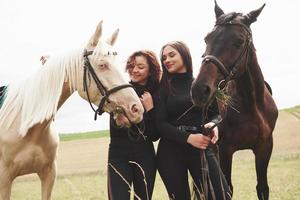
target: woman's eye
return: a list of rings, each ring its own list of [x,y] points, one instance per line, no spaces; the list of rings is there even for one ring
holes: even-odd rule
[[[172,59],[176,54],[173,53],[169,55]]]

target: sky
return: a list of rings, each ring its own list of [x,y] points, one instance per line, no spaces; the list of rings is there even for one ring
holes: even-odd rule
[[[215,21],[214,6],[214,0],[188,0],[182,1],[172,0],[68,0],[0,0],[0,24],[1,28],[0,39],[0,86],[17,80],[26,79],[42,66],[38,59],[43,55],[51,55],[71,51],[85,44],[91,36],[100,20],[103,20],[103,37],[109,37],[118,27],[120,31],[115,47],[118,53],[120,63],[119,70],[123,72],[126,59],[132,52],[142,49],[151,49],[159,55],[160,49],[165,43],[174,40],[182,40],[189,46],[192,55],[194,68],[194,76],[198,73],[201,61],[201,56],[205,48],[203,39],[208,32],[212,30]],[[266,2],[266,6],[255,23],[251,25],[254,43],[257,51],[257,57],[266,81],[270,84],[273,90],[273,96],[277,105],[281,109],[295,106],[300,104],[300,91],[299,87],[300,69],[299,63],[300,53],[300,26],[298,12],[300,5],[299,1],[295,0],[284,1],[276,0],[218,0],[218,3],[225,13],[233,11],[247,13],[258,8]],[[88,104],[75,93],[67,101],[58,112],[55,122],[57,131],[61,133],[78,132],[105,129],[109,128],[108,113],[101,116],[97,121],[93,121],[93,113]]]

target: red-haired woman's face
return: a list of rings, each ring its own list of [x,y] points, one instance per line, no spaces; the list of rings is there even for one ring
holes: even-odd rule
[[[146,85],[147,82],[149,77],[150,68],[147,62],[147,59],[143,56],[136,56],[134,60],[133,66],[132,67],[128,69],[129,75],[132,82],[137,83],[141,85]]]

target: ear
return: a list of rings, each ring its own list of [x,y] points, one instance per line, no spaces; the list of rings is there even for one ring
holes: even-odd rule
[[[245,15],[244,23],[248,26],[249,26],[258,19],[256,18],[258,17],[265,6],[267,4],[262,4],[264,5],[259,8],[260,9],[254,10]]]
[[[88,43],[88,47],[94,47],[96,46],[98,42],[100,37],[101,37],[102,33],[102,25],[103,21],[101,20],[97,27],[95,32],[90,39]]]
[[[112,35],[111,37],[106,40],[107,43],[112,46],[115,44],[119,31],[119,29],[117,29]]]
[[[217,20],[223,13],[224,15],[224,12],[218,5],[216,0],[214,1],[215,3],[215,10],[214,8],[215,12],[216,18]]]

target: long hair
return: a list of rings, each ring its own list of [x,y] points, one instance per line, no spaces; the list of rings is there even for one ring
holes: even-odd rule
[[[54,56],[46,62],[45,66],[41,68],[33,75],[19,84],[20,83],[10,83],[7,88],[6,98],[0,110],[0,128],[6,130],[13,128],[17,130],[21,136],[25,136],[27,132],[33,125],[44,122],[45,120],[49,120],[54,117],[57,111],[59,100],[61,95],[64,82],[68,81],[71,92],[73,92],[78,84],[78,80],[81,78],[80,73],[81,69],[79,69],[83,62],[82,55],[82,49],[79,50],[67,55],[58,57]],[[16,118],[20,117],[20,124],[15,124]]]
[[[169,94],[174,92],[171,85],[171,76],[169,72],[167,70],[164,64],[163,59],[163,52],[165,48],[165,47],[170,46],[178,51],[182,59],[187,71],[187,73],[193,73],[193,68],[191,55],[190,51],[188,47],[184,42],[180,41],[172,41],[166,44],[161,48],[160,55],[161,67],[162,65],[163,73],[161,82],[161,86],[163,90],[165,90],[166,93]]]
[[[158,89],[161,77],[161,73],[162,73],[160,65],[158,60],[154,52],[149,50],[139,50],[130,55],[128,59],[127,60],[126,67],[126,71],[131,72],[129,71],[133,69],[135,62],[135,58],[138,56],[142,56],[146,59],[149,66],[149,77],[146,84],[146,88],[148,88],[150,93],[152,94]]]

